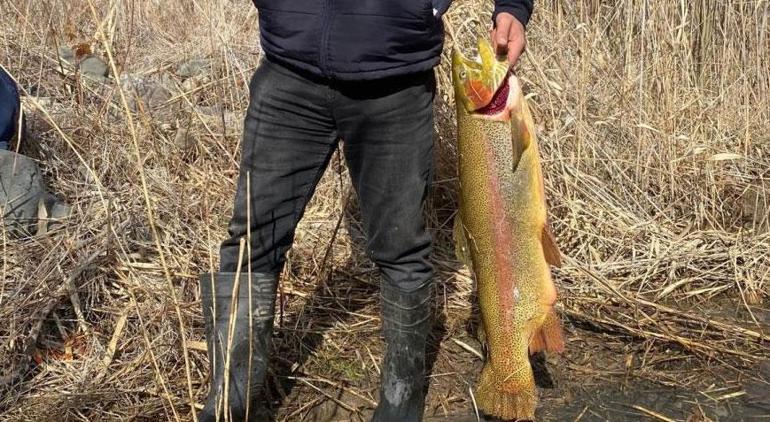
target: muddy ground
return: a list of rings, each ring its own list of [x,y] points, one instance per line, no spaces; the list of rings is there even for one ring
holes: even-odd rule
[[[532,360],[541,394],[538,421],[625,421],[648,420],[671,421],[739,421],[770,420],[770,362],[743,368],[724,360],[693,355],[673,344],[662,353],[660,344],[629,338],[580,319],[565,317],[568,343],[564,355],[536,355]],[[373,305],[377,287],[363,282],[335,280],[339,273],[317,288],[314,295],[301,299],[304,307],[298,319],[284,320],[276,336],[271,395],[278,420],[334,421],[339,420],[369,420],[377,397],[379,351],[382,346]],[[439,301],[431,349],[431,382],[425,414],[426,420],[476,421],[476,417],[470,392],[483,363],[470,349],[480,352],[481,346],[475,338],[475,311]],[[725,321],[746,312],[742,305],[726,302],[711,312]],[[764,330],[770,321],[768,309],[752,308]]]

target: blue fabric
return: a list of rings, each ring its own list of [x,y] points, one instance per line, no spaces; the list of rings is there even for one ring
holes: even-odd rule
[[[275,62],[333,80],[369,80],[410,74],[428,70],[438,64],[443,45],[443,24],[440,16],[452,5],[450,0],[252,0],[259,11],[261,44],[266,56]],[[534,0],[496,0],[496,12],[506,11],[512,13],[525,24],[528,19]]]
[[[0,67],[0,149],[8,149],[10,140],[13,138],[17,130],[16,126],[18,114],[20,107],[20,103],[18,91],[15,83],[11,77]]]

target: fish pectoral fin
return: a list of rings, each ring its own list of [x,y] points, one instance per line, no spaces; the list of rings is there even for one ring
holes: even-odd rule
[[[546,261],[549,264],[560,268],[562,264],[561,257],[561,253],[556,243],[556,239],[551,230],[549,224],[546,224],[543,228],[541,239],[542,246]]]
[[[551,308],[548,312],[539,328],[535,330],[534,334],[530,340],[529,350],[530,354],[542,351],[553,352],[561,353],[564,349],[565,343],[561,322],[559,317],[556,313],[555,309]]]
[[[458,260],[465,265],[472,271],[473,271],[472,261],[469,248],[469,241],[459,213],[455,216],[453,233],[455,244],[455,254]]]

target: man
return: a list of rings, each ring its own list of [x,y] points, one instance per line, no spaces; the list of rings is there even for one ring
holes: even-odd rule
[[[433,109],[435,82],[432,68],[438,64],[443,42],[442,16],[452,0],[253,0],[259,11],[261,43],[266,57],[249,83],[251,99],[245,119],[241,167],[228,239],[222,242],[220,272],[201,276],[201,294],[211,368],[209,397],[198,419],[208,422],[229,413],[231,420],[258,420],[264,405],[253,396],[264,385],[269,341],[272,333],[276,285],[296,226],[340,138],[344,140],[344,150],[352,181],[357,192],[367,238],[367,253],[380,269],[383,334],[386,344],[379,401],[374,421],[416,421],[422,418],[426,387],[425,360],[426,339],[431,323],[431,243],[421,213],[432,174]],[[525,47],[525,27],[532,10],[534,0],[496,0],[493,36],[497,49],[514,63]]]
[[[18,92],[15,82],[2,66],[0,66],[0,150],[8,150],[11,141],[17,133],[17,120],[20,107],[20,101]]]

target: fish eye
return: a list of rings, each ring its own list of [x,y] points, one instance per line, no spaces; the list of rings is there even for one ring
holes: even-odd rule
[[[465,79],[467,76],[467,74],[465,70],[461,70],[459,74],[459,76],[461,79]]]

